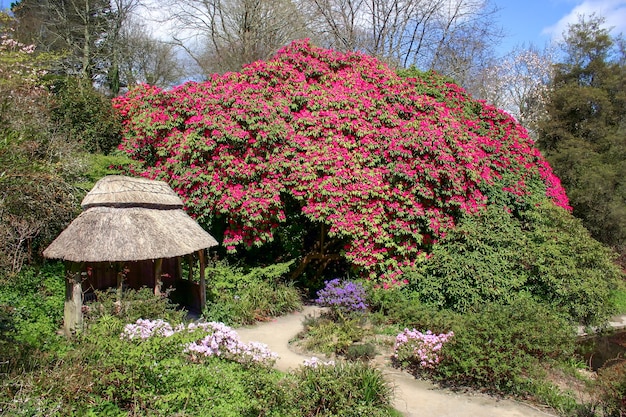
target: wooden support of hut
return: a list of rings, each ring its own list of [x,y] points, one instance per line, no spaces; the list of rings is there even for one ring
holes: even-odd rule
[[[82,264],[78,263],[71,263],[66,266],[66,293],[64,309],[64,332],[68,337],[82,329],[82,323],[83,319],[82,312],[83,301],[82,280]]]
[[[153,284],[155,294],[162,294],[163,259],[176,259],[175,270],[181,270],[179,258],[198,252],[200,260],[200,308],[204,308],[206,287],[204,275],[204,250],[217,245],[217,241],[184,212],[182,200],[165,182],[121,176],[109,176],[99,180],[81,203],[84,210],[50,245],[43,253],[46,258],[67,260],[66,300],[64,322],[65,331],[69,335],[81,329],[82,325],[83,281],[87,273],[84,265],[117,264],[115,283],[120,296],[124,284],[126,263],[154,262],[153,275],[147,280]]]

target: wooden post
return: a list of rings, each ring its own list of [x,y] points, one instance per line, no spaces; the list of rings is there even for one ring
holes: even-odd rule
[[[183,278],[183,274],[182,257],[181,258],[180,256],[176,258],[177,268],[177,275],[174,280],[182,279]]]
[[[123,287],[123,282],[125,277],[124,266],[122,263],[117,263],[117,277],[116,298],[116,302],[121,304],[122,299]]]
[[[200,308],[202,312],[205,308],[206,302],[206,291],[205,268],[205,264],[204,249],[198,250],[199,257],[200,271]]]
[[[154,278],[154,293],[157,297],[161,295],[162,280],[161,273],[162,275],[162,263],[163,259],[156,259],[155,261]]]
[[[193,254],[189,254],[188,256],[187,254],[188,272],[188,278],[187,276],[188,281],[192,282],[193,280],[193,273],[194,259]]]
[[[81,331],[83,324],[82,308],[83,302],[82,279],[81,271],[83,264],[72,262],[66,265],[66,293],[64,311],[64,332],[67,337],[71,337],[72,335]]]

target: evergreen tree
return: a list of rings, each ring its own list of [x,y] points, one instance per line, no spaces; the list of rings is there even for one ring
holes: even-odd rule
[[[608,29],[603,27],[604,19],[593,15],[587,18],[581,17],[577,23],[570,26],[564,37],[561,48],[564,53],[562,61],[556,64],[551,94],[547,106],[547,115],[539,124],[538,144],[560,178],[568,194],[575,215],[580,218],[596,239],[615,248],[622,254],[626,254],[626,154],[626,70],[621,37],[612,37]]]

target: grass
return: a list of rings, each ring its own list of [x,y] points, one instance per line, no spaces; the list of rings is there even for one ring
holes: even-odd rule
[[[612,296],[616,309],[617,314],[626,314],[626,284],[619,289],[612,292]]]

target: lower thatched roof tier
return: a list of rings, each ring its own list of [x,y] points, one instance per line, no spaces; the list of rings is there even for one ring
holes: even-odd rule
[[[110,262],[133,261],[176,257],[192,253],[209,247],[216,246],[218,242],[181,209],[172,209],[168,210],[139,207],[118,208],[114,207],[91,207],[79,215],[50,245],[43,253],[44,257],[77,262]]]

